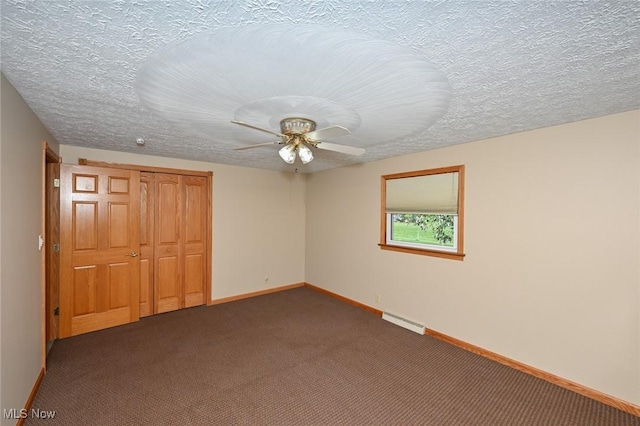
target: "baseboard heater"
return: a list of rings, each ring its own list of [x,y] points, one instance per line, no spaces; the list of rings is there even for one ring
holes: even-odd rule
[[[406,319],[394,314],[387,312],[383,312],[382,319],[402,327],[419,334],[423,335],[425,330],[424,326],[412,321]]]

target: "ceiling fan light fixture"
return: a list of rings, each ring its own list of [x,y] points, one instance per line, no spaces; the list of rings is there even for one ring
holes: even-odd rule
[[[268,24],[228,26],[211,32],[203,32],[192,38],[167,46],[146,61],[136,76],[135,87],[143,105],[164,119],[184,125],[196,133],[209,138],[214,134],[219,141],[245,141],[244,133],[235,131],[224,122],[233,114],[233,123],[279,137],[273,144],[267,142],[233,148],[244,149],[269,145],[295,145],[281,151],[280,157],[289,164],[295,164],[301,142],[321,157],[325,150],[355,156],[364,155],[365,149],[349,145],[376,145],[415,137],[423,132],[445,114],[452,97],[452,91],[445,75],[426,59],[423,53],[388,40],[374,38],[367,34],[336,28],[329,30],[325,25],[301,23],[293,31],[289,21]],[[344,162],[337,156],[318,166],[322,168]],[[307,157],[302,153],[300,162],[316,160]],[[221,60],[232,51],[234,60]],[[239,72],[237,66],[251,63]],[[349,72],[345,72],[344,63],[349,63]],[[349,138],[349,134],[356,131],[357,135]]]
[[[280,156],[283,160],[284,161],[289,164],[293,164],[295,162],[296,154],[296,149],[295,145],[291,144],[288,144],[279,150],[279,154]]]
[[[285,134],[300,134],[316,130],[316,125],[315,121],[309,119],[297,117],[290,117],[282,120],[280,124],[281,128],[281,132]]]
[[[303,164],[306,164],[312,161],[314,157],[311,149],[305,145],[301,143],[298,147],[298,154]]]

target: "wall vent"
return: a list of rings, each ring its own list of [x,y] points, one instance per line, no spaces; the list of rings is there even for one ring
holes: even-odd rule
[[[383,312],[382,318],[387,321],[402,327],[419,334],[423,335],[425,330],[424,326],[415,322],[406,319],[394,314],[387,312]]]

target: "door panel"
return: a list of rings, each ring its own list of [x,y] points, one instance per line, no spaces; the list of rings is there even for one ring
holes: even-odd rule
[[[205,304],[205,289],[206,263],[204,259],[206,251],[207,220],[208,199],[207,194],[208,182],[206,177],[183,176],[183,193],[185,194],[184,213],[185,220],[183,222],[185,238],[183,242],[184,264],[184,307],[190,307]]]
[[[74,201],[72,204],[73,236],[73,251],[90,250],[97,250],[98,226],[98,207],[97,202],[78,202]]]
[[[108,294],[110,303],[109,304],[108,309],[115,309],[129,306],[131,302],[130,287],[134,284],[129,281],[129,266],[125,263],[108,264],[108,275],[109,289]]]
[[[129,179],[115,176],[109,176],[109,194],[129,194],[130,190],[129,186],[130,182]]]
[[[139,171],[81,166],[61,165],[61,236],[60,337],[65,337],[139,320],[139,285],[140,273],[137,255],[139,251]]]
[[[156,217],[158,222],[157,235],[157,245],[162,246],[173,245],[177,246],[180,236],[179,230],[180,214],[180,204],[181,200],[180,193],[180,177],[173,175],[166,175],[158,174],[156,177],[156,188],[157,204]]]
[[[109,248],[111,249],[127,247],[130,239],[128,224],[131,220],[130,216],[134,213],[130,211],[130,204],[114,203],[109,203]]]
[[[84,267],[75,267],[73,273],[73,317],[94,313],[97,312],[96,302],[97,290],[97,266],[86,266]]]
[[[204,260],[201,254],[186,255],[185,264],[185,307],[189,307],[201,305],[204,303],[203,291],[204,275]]]
[[[156,241],[154,251],[156,279],[156,284],[154,293],[155,301],[154,313],[160,313],[176,310],[183,307],[183,301],[181,281],[181,251],[180,236],[181,204],[182,200],[180,188],[181,177],[177,175],[163,174],[155,174],[155,187],[156,207],[155,211],[156,229]]]
[[[185,184],[184,185],[186,197],[185,226],[185,241],[187,244],[192,243],[204,243],[204,238],[203,229],[205,225],[206,208],[204,211],[206,201],[204,184],[206,184],[205,178],[184,177]]]
[[[177,256],[157,257],[157,268],[156,289],[157,299],[155,309],[155,313],[161,313],[176,310],[181,308],[181,293],[179,277],[179,260]]]
[[[154,277],[154,208],[155,204],[154,189],[154,174],[150,173],[142,172],[140,179],[140,299],[140,317],[151,315],[154,311],[154,287],[153,283]]]
[[[140,292],[139,296],[140,304],[140,317],[144,317],[153,314],[153,281],[152,283],[153,270],[152,266],[153,262],[152,259],[140,259]]]

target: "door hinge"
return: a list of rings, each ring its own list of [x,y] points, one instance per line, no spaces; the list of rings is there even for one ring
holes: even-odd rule
[[[53,251],[55,252],[59,252],[60,250],[60,244],[56,243],[54,243],[53,246]]]
[[[53,187],[58,188],[60,187],[60,180],[59,178],[55,178],[53,181]]]
[[[54,316],[59,316],[59,307],[56,307],[53,312],[54,314]]]

